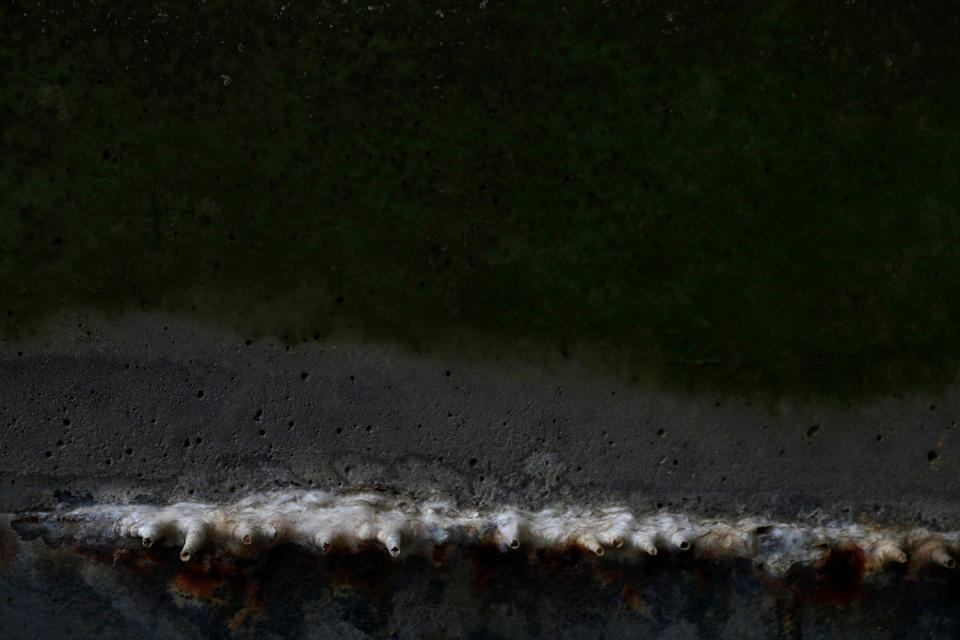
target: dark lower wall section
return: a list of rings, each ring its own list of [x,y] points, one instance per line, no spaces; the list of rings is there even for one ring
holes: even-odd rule
[[[72,548],[19,539],[0,524],[0,615],[3,637],[192,638],[436,638],[646,638],[726,640],[786,638],[954,639],[960,626],[956,574],[945,570],[919,578],[893,567],[865,585],[854,561],[840,558],[814,573],[798,572],[776,580],[758,578],[748,565],[697,561],[688,556],[664,554],[635,564],[594,556],[588,552],[504,554],[494,548],[451,549],[431,556],[392,559],[381,550],[321,557],[294,547],[279,548],[254,560],[207,557],[200,562],[180,563],[175,550]]]
[[[539,507],[552,502],[624,502],[637,507],[669,506],[708,512],[766,511],[794,518],[821,509],[829,516],[957,527],[959,395],[909,395],[849,408],[818,404],[760,405],[734,398],[680,396],[630,386],[565,365],[545,371],[502,359],[479,360],[426,358],[385,346],[364,346],[349,342],[289,347],[267,341],[255,341],[162,316],[139,314],[106,320],[98,316],[66,316],[41,339],[4,345],[0,360],[4,385],[0,418],[8,435],[0,444],[0,509],[14,511],[87,501],[230,501],[252,490],[291,485],[326,488],[387,485],[410,491],[440,490],[465,504],[510,503]]]

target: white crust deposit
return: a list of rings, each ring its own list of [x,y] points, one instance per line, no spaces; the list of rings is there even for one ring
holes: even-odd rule
[[[658,512],[642,515],[622,505],[593,508],[559,507],[531,511],[508,506],[474,511],[436,497],[421,502],[378,493],[339,493],[296,490],[254,494],[226,506],[186,502],[163,506],[129,505],[103,505],[31,515],[31,519],[61,536],[111,544],[139,539],[144,547],[178,547],[182,561],[188,562],[210,549],[246,556],[280,544],[297,544],[325,553],[379,547],[392,556],[425,551],[439,544],[492,544],[507,553],[521,548],[563,550],[578,546],[600,556],[609,551],[628,561],[658,554],[690,552],[701,558],[749,560],[770,574],[782,574],[796,566],[817,566],[831,549],[855,549],[864,556],[865,571],[876,571],[891,563],[911,563],[911,568],[949,570],[956,568],[954,556],[960,549],[960,534],[855,523],[817,523],[785,522],[755,517],[728,520],[703,518],[690,514]]]

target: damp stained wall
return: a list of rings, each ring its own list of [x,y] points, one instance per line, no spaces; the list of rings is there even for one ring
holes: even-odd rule
[[[278,3],[254,2],[3,4],[1,73],[3,218],[0,314],[8,334],[27,334],[61,308],[142,309],[195,315],[249,335],[320,341],[339,333],[388,340],[419,350],[517,354],[537,363],[567,357],[636,380],[729,394],[822,396],[845,400],[950,384],[960,350],[956,334],[958,89],[957,13],[949,4],[744,2],[722,7],[709,2],[437,3]]]
[[[224,500],[274,486],[387,487],[400,491],[439,490],[469,504],[626,501],[639,508],[840,517],[948,529],[957,527],[957,360],[960,109],[958,13],[946,3],[633,2],[509,3],[466,3],[5,2],[0,9],[0,509],[12,513],[102,501]],[[373,601],[351,586],[333,606],[317,591],[297,605],[268,600],[269,615],[226,625],[246,604],[246,586],[220,593],[224,568],[207,565],[199,595],[81,562],[66,569],[63,553],[3,530],[4,616],[18,614],[10,638],[38,633],[57,601],[85,603],[67,624],[80,635],[136,632],[136,609],[155,607],[156,635],[304,634],[319,617],[327,635],[526,635],[672,633],[678,637],[860,634],[903,590],[812,608],[727,572],[717,580],[685,582],[670,564],[645,588],[593,577],[549,602],[539,588],[546,575],[506,560],[517,610],[493,600],[475,561],[448,570],[406,563]],[[930,587],[874,629],[874,637],[917,631],[950,638],[957,613],[945,590]],[[440,609],[428,625],[404,627],[402,602],[423,590]],[[297,558],[279,557],[279,577],[259,576],[282,592]],[[452,627],[453,615],[483,601],[487,616]],[[760,594],[756,618],[723,625]],[[376,572],[379,560],[365,559],[347,573]]]

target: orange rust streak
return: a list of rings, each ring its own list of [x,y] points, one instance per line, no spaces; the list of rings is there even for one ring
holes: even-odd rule
[[[637,589],[634,585],[625,585],[621,590],[621,597],[626,604],[632,609],[645,615],[649,615],[649,608],[647,604],[640,596]]]
[[[248,617],[254,614],[262,613],[263,601],[263,597],[258,585],[252,581],[247,581],[246,586],[246,597],[244,602],[244,606],[235,613],[228,622],[227,625],[230,629],[235,629],[242,625]]]
[[[218,605],[225,605],[227,601],[216,592],[223,590],[233,593],[241,589],[250,580],[231,562],[224,562],[211,558],[207,558],[203,562],[180,565],[176,575],[172,581],[172,585],[184,594],[198,597]]]
[[[227,604],[224,599],[215,595],[215,592],[226,584],[226,580],[205,575],[191,575],[186,573],[182,573],[173,578],[172,585],[183,594],[192,596],[206,600],[213,604],[222,605]]]

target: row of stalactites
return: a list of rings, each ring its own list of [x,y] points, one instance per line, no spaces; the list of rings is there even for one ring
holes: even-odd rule
[[[608,509],[589,515],[547,510],[532,514],[510,509],[485,519],[474,513],[463,519],[437,510],[410,517],[398,511],[374,511],[361,505],[352,505],[340,511],[329,509],[316,513],[304,508],[292,514],[279,512],[267,518],[252,511],[233,515],[221,509],[204,509],[192,504],[190,508],[135,511],[121,521],[122,534],[140,538],[145,548],[161,542],[169,546],[182,545],[180,558],[187,562],[207,544],[224,545],[237,549],[272,544],[282,540],[309,542],[326,553],[339,544],[354,546],[363,542],[377,541],[393,556],[399,555],[403,541],[440,545],[449,539],[452,528],[470,531],[476,541],[496,543],[504,552],[517,549],[523,544],[538,548],[561,548],[579,546],[602,556],[607,548],[629,548],[654,556],[659,549],[673,551],[693,550],[699,557],[768,558],[770,568],[787,568],[798,562],[815,563],[833,546],[854,545],[865,554],[868,571],[888,564],[908,562],[954,568],[957,543],[920,529],[901,536],[857,527],[809,528],[746,519],[733,524],[718,521],[697,523],[685,516],[661,514],[638,521],[627,509]]]

